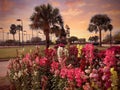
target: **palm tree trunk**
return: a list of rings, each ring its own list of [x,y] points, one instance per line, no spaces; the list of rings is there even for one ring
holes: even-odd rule
[[[19,46],[20,44],[20,29],[19,31]]]
[[[49,48],[49,43],[50,45],[49,38],[49,30],[46,30],[46,49]]]
[[[112,46],[112,34],[110,30],[110,46]]]
[[[102,45],[102,32],[99,26],[98,28],[99,32],[99,37],[100,41],[99,44],[101,48]]]

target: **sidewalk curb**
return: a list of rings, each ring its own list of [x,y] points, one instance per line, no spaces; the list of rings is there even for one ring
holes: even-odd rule
[[[0,59],[0,63],[1,62],[9,61],[9,59]]]

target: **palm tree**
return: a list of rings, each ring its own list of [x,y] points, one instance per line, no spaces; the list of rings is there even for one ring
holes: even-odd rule
[[[44,3],[43,5],[37,6],[35,7],[35,11],[31,17],[30,18],[31,22],[32,21],[31,27],[32,26],[33,29],[42,29],[46,37],[46,48],[50,47],[49,46],[49,38],[50,28],[57,24],[60,24],[60,21],[58,20],[62,20],[60,13],[58,8],[54,8],[49,4],[45,5]]]
[[[112,44],[112,33],[113,25],[109,24],[108,27],[108,28],[110,32],[110,47]]]
[[[17,31],[18,29],[19,33],[19,46],[20,44],[20,31],[22,31],[22,26],[21,25],[17,25],[16,28]]]
[[[99,32],[100,46],[102,46],[102,42],[101,44],[102,38],[102,30],[107,31],[108,30],[108,26],[111,22],[111,20],[107,15],[103,14],[99,14],[97,15],[96,15],[91,18],[88,30],[91,32],[95,31],[96,33]]]
[[[60,26],[54,25],[51,29],[51,33],[53,34],[54,33],[56,37],[60,37],[61,30]]]
[[[15,41],[16,28],[16,25],[15,24],[11,24],[10,29],[10,34],[14,35],[13,36],[13,40]]]

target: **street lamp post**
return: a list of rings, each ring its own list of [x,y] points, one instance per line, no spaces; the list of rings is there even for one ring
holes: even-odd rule
[[[0,28],[3,32],[3,43],[4,41],[4,31],[2,27]]]
[[[22,29],[21,27],[22,31],[22,45],[23,43],[23,21],[21,19],[17,19],[17,21],[21,21],[21,23]]]
[[[7,40],[9,40],[9,32],[7,32]]]
[[[25,36],[26,34],[26,42],[27,40],[27,31],[24,30],[24,32],[26,32]]]

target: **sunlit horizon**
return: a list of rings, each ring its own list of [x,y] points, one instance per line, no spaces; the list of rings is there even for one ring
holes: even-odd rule
[[[23,22],[23,27],[26,32],[27,30],[27,34],[32,34],[32,31],[29,26],[31,22],[29,18],[31,17],[34,11],[34,7],[39,5],[44,4],[50,3],[53,7],[57,7],[59,9],[64,22],[64,25],[68,25],[70,28],[70,36],[76,36],[79,38],[84,38],[88,39],[89,37],[94,35],[98,35],[98,32],[97,34],[93,33],[90,33],[87,29],[90,22],[91,17],[97,14],[106,14],[111,18],[113,27],[114,27],[112,32],[114,34],[120,31],[120,4],[119,6],[120,0],[1,0],[0,3],[0,27],[2,27],[5,33],[9,32],[11,23],[12,24],[16,24],[17,25],[21,23],[15,20],[17,19],[21,19]],[[108,31],[106,32],[102,31],[102,37],[106,37],[105,36],[110,33]],[[2,32],[0,29],[0,40],[2,40]],[[5,39],[8,39],[8,37],[6,33],[5,35]],[[34,32],[34,36],[36,36],[37,34],[35,30]],[[16,35],[16,39],[18,40],[18,32]],[[44,36],[41,34],[39,34],[40,38]],[[11,34],[9,38],[12,39],[12,35]],[[24,39],[26,37],[25,35]]]

